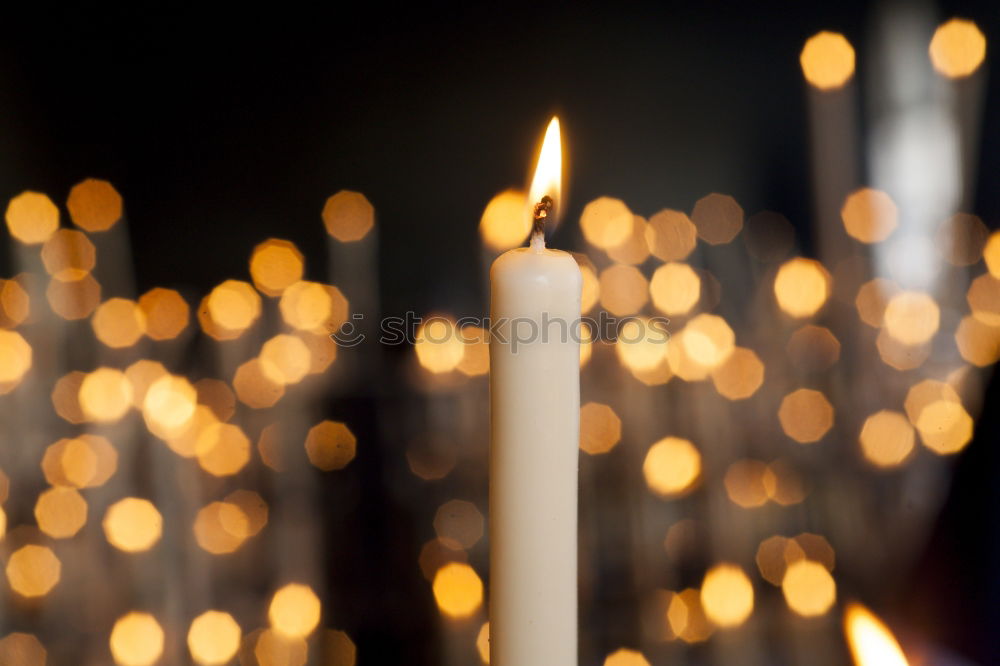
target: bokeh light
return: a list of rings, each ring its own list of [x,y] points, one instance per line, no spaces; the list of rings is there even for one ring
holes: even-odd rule
[[[476,638],[476,647],[480,660],[484,664],[490,664],[490,639],[489,622],[484,622],[479,631]]]
[[[30,298],[26,289],[22,282],[27,282],[23,274],[12,279],[0,279],[0,328],[13,328],[25,322],[31,314],[31,305]]]
[[[41,251],[41,257],[47,273],[57,280],[64,281],[73,281],[82,279],[96,266],[96,250],[94,246],[85,234],[79,231],[67,229],[61,229],[54,232],[45,242]]]
[[[194,661],[205,666],[214,666],[227,663],[238,652],[242,632],[240,627],[229,613],[214,610],[210,610],[201,614],[192,621],[187,636],[187,644]]]
[[[244,468],[250,461],[250,441],[241,428],[233,423],[211,423],[198,434],[196,445],[196,453],[199,465],[203,470],[214,476],[220,477],[234,475]]]
[[[1000,281],[987,273],[975,278],[968,287],[966,298],[973,316],[989,326],[996,327],[1000,326]]]
[[[853,192],[847,196],[841,209],[841,218],[848,235],[863,243],[878,243],[889,237],[898,225],[898,208],[890,196],[881,190],[865,187]]]
[[[90,178],[75,185],[71,190],[67,200],[67,208],[74,223],[79,227],[89,232],[100,232],[108,230],[122,218],[123,205],[122,198],[115,188],[107,181]]]
[[[6,666],[44,666],[47,662],[47,651],[37,637],[31,634],[16,632],[12,632],[0,639],[0,662]]]
[[[936,29],[929,46],[929,55],[934,68],[940,73],[949,78],[960,78],[968,76],[975,72],[984,61],[986,50],[986,38],[974,22],[966,19],[954,18],[942,24]]]
[[[306,666],[308,658],[308,644],[304,638],[284,636],[277,631],[269,630],[258,630],[258,634],[246,637],[251,641],[252,649],[252,655],[241,656],[241,664],[255,664],[259,666]]]
[[[665,314],[672,315],[684,315],[691,311],[701,298],[701,281],[699,276],[689,265],[684,263],[671,262],[658,267],[653,274],[649,284],[650,293],[654,306]]]
[[[621,440],[622,421],[609,405],[589,401],[580,408],[580,448],[588,454],[595,455],[609,452]]]
[[[132,553],[147,551],[158,542],[162,534],[162,516],[155,506],[149,500],[133,497],[127,497],[116,502],[107,509],[102,525],[106,538],[111,545],[125,552]]]
[[[812,325],[806,325],[796,330],[789,339],[786,349],[790,361],[794,366],[813,371],[820,371],[828,369],[840,359],[841,344],[828,328]]]
[[[938,305],[930,295],[923,292],[903,291],[894,295],[887,304],[884,314],[883,325],[888,335],[900,343],[911,346],[922,344],[930,340],[937,331],[940,323],[940,311]]]
[[[283,385],[272,380],[259,359],[254,358],[240,365],[235,372],[232,384],[238,399],[243,403],[255,409],[262,409],[274,406],[284,396],[285,390]]]
[[[87,520],[88,509],[87,502],[76,489],[65,487],[54,487],[43,491],[39,496],[35,504],[34,513],[38,526],[45,534],[57,539],[66,539],[75,536],[83,527]]]
[[[826,269],[818,261],[797,257],[782,264],[775,278],[774,291],[779,307],[787,314],[797,319],[814,315],[826,302],[830,292],[831,279]]]
[[[957,266],[967,266],[975,264],[982,258],[984,248],[989,237],[989,230],[978,216],[966,213],[956,213],[941,224],[935,235],[935,244],[936,248],[943,258],[951,264]]]
[[[435,514],[433,525],[438,538],[444,545],[452,549],[468,549],[474,546],[484,534],[484,519],[482,515],[473,503],[463,500],[450,500],[440,506]]]
[[[479,231],[484,243],[495,250],[507,250],[522,245],[531,230],[532,222],[528,212],[528,204],[524,191],[509,189],[499,193],[490,200],[483,212],[480,220]]]
[[[630,318],[621,327],[615,346],[615,351],[620,362],[626,367],[634,371],[654,371],[666,359],[669,347],[676,344],[665,331],[657,330],[647,318]]]
[[[679,341],[688,357],[696,363],[708,369],[715,369],[727,361],[735,349],[735,334],[726,321],[718,315],[703,313],[690,320],[685,328],[683,338]]]
[[[99,305],[93,315],[91,322],[95,335],[99,341],[111,348],[123,348],[133,346],[143,335],[146,327],[145,314],[138,304],[128,299],[120,298],[112,298]]]
[[[600,285],[596,271],[592,265],[588,263],[581,263],[579,266],[581,273],[582,280],[581,301],[581,314],[587,314],[596,305],[599,300],[600,294]]]
[[[636,265],[642,264],[649,256],[650,252],[646,237],[646,221],[642,216],[634,215],[631,232],[625,240],[620,244],[607,249],[608,256],[617,263]]]
[[[246,515],[240,507],[234,504],[216,501],[204,506],[197,512],[193,526],[193,534],[198,545],[205,551],[215,555],[223,555],[234,552],[242,546],[246,539],[244,535],[249,533],[249,521]]]
[[[198,404],[209,407],[218,420],[227,421],[234,415],[236,407],[236,397],[232,389],[224,381],[212,378],[202,378],[194,384]]]
[[[190,309],[184,298],[175,290],[157,287],[148,291],[139,298],[138,305],[144,316],[146,335],[152,339],[158,341],[174,339],[187,327],[190,316]]]
[[[900,291],[899,287],[891,280],[884,278],[875,278],[863,284],[858,290],[855,303],[861,321],[874,328],[882,327],[886,307],[890,299]]]
[[[668,209],[664,209],[649,218],[646,230],[647,244],[652,254],[663,261],[682,261],[687,258],[696,247],[698,235],[698,229],[688,216],[682,212]]]
[[[817,89],[826,91],[841,88],[853,76],[855,65],[855,52],[849,41],[841,34],[828,31],[821,31],[807,40],[800,54],[800,64],[806,80]]]
[[[673,634],[686,643],[692,644],[707,641],[715,629],[706,616],[702,603],[700,591],[691,587],[671,596],[667,609],[666,616],[667,623]]]
[[[150,432],[164,439],[170,439],[181,434],[190,423],[194,415],[197,402],[197,393],[193,385],[184,377],[166,374],[157,378],[149,387],[143,399],[142,406],[143,417]]]
[[[238,508],[240,512],[226,510],[219,513],[220,521],[224,529],[239,538],[244,539],[255,536],[268,524],[269,510],[266,502],[257,492],[242,489],[234,491],[226,496],[224,503]]]
[[[765,476],[770,473],[767,465],[761,461],[753,460],[740,460],[730,465],[726,472],[724,479],[724,484],[728,497],[737,505],[744,508],[753,508],[762,506],[769,500],[769,494],[765,482]]]
[[[289,583],[276,591],[272,598],[268,610],[268,615],[271,626],[275,631],[284,636],[294,638],[303,638],[311,634],[319,623],[321,612],[321,603],[312,588],[307,585],[298,583]]]
[[[597,248],[606,250],[623,244],[630,236],[633,226],[633,214],[624,202],[619,199],[608,197],[601,197],[592,201],[585,206],[580,219],[580,226],[586,241]]]
[[[33,356],[32,349],[22,336],[17,331],[0,330],[0,383],[7,384],[17,384],[32,366],[32,360]]]
[[[829,431],[833,424],[834,408],[825,396],[819,391],[802,388],[787,394],[783,399],[779,409],[778,416],[783,430],[787,436],[800,443],[810,443],[818,441]]]
[[[334,286],[308,281],[299,281],[285,289],[279,302],[279,307],[284,321],[295,329],[322,335],[328,335],[338,330],[348,317],[349,303],[340,290]]]
[[[311,367],[310,351],[303,340],[297,336],[288,334],[278,334],[263,344],[259,357],[260,367],[270,380],[276,384],[285,385],[298,383],[308,374]]]
[[[716,193],[712,193],[698,200],[692,210],[691,219],[697,229],[698,236],[710,245],[716,245],[728,243],[742,230],[744,213],[742,207],[730,196]]]
[[[650,490],[664,498],[680,496],[691,490],[701,473],[701,455],[692,443],[686,439],[675,437],[666,437],[653,444],[648,450],[643,463],[643,475]]]
[[[637,267],[621,264],[615,264],[603,270],[600,274],[600,301],[605,310],[617,316],[625,316],[635,314],[645,305],[649,298],[647,280]]]
[[[438,374],[450,372],[455,369],[462,360],[464,355],[464,345],[452,319],[441,316],[431,316],[419,326],[417,330],[414,349],[420,366],[433,373]]]
[[[5,218],[9,232],[16,239],[22,243],[31,245],[44,243],[59,228],[59,210],[46,195],[38,192],[26,191],[11,199],[6,210]]]
[[[603,666],[650,666],[650,663],[641,652],[630,648],[622,647],[607,655],[603,662]]]
[[[922,409],[915,425],[925,446],[940,455],[950,455],[960,451],[972,440],[974,424],[971,416],[960,403],[947,399],[933,401]]]
[[[86,318],[92,314],[100,301],[101,287],[92,275],[88,274],[79,280],[68,282],[53,279],[49,283],[46,292],[46,299],[53,312],[64,319],[73,321]]]
[[[142,411],[145,399],[150,387],[159,379],[169,374],[161,362],[145,359],[141,359],[128,366],[125,370],[125,374],[131,386],[132,392],[132,406]]]
[[[116,663],[122,666],[150,666],[158,661],[164,650],[164,631],[153,615],[143,612],[130,612],[116,621],[110,636],[110,648]]]
[[[203,314],[213,327],[205,332],[222,340],[237,338],[259,318],[261,311],[261,298],[249,283],[236,280],[226,280],[214,288],[205,299]]]
[[[836,583],[826,567],[819,563],[806,559],[802,559],[789,564],[782,580],[782,591],[787,604],[796,613],[804,617],[814,617],[826,614],[836,601]]]
[[[310,462],[316,467],[325,471],[329,471],[342,469],[354,459],[356,452],[357,439],[345,423],[326,420],[310,428],[305,443],[305,449]]]
[[[482,328],[468,325],[462,327],[459,334],[463,342],[463,357],[456,367],[463,374],[471,377],[484,375],[489,372],[489,332]]]
[[[702,584],[701,593],[702,606],[707,617],[718,626],[725,628],[735,627],[743,624],[753,611],[754,605],[754,593],[752,584],[742,568],[736,565],[723,563],[711,568],[706,574]]]
[[[101,367],[86,375],[80,385],[79,402],[83,414],[90,420],[98,422],[111,422],[119,420],[128,410],[132,404],[132,389],[131,384],[124,372],[113,368]]]
[[[23,597],[30,598],[45,596],[60,581],[62,564],[51,549],[46,546],[34,544],[28,544],[14,551],[8,559],[5,571],[11,589]]]
[[[435,574],[432,586],[434,597],[441,612],[450,618],[461,619],[467,618],[475,614],[482,605],[483,595],[483,583],[473,568],[467,564],[459,562],[451,562],[442,566]]]
[[[859,439],[865,458],[878,467],[893,467],[902,464],[912,453],[915,441],[915,432],[907,418],[901,413],[889,410],[882,410],[870,416],[864,422]]]
[[[350,242],[362,240],[374,226],[375,214],[373,206],[362,193],[346,190],[342,190],[328,198],[322,211],[322,218],[328,234],[340,242]]]
[[[956,330],[954,337],[959,353],[964,360],[978,367],[986,367],[1000,360],[1000,327],[994,327],[984,323],[972,316],[967,316],[962,318]]]
[[[257,245],[253,250],[249,264],[250,273],[254,284],[257,289],[268,296],[277,297],[288,287],[301,280],[304,270],[304,259],[297,247],[291,241],[271,238]]]

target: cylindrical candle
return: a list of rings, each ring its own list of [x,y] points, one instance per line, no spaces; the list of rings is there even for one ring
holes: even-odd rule
[[[510,250],[495,260],[491,270],[491,325],[495,329],[490,341],[491,436],[490,469],[490,651],[492,666],[577,666],[577,506],[579,423],[579,329],[582,277],[576,262],[569,253],[547,249],[539,233],[529,247]]]

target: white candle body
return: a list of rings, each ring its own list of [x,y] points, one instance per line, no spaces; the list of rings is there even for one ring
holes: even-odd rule
[[[514,249],[497,258],[491,269],[491,321],[504,341],[495,334],[490,342],[491,432],[490,484],[490,652],[492,666],[577,666],[577,532],[579,413],[579,321],[581,314],[581,273],[570,254],[537,247]]]

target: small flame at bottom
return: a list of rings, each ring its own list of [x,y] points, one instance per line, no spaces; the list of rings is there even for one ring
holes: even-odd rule
[[[844,629],[854,661],[857,666],[908,666],[908,662],[899,644],[887,626],[869,610],[859,603],[848,603],[844,615]]]

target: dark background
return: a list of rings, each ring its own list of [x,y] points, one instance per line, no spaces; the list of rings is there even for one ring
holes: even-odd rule
[[[0,201],[28,188],[48,193],[60,204],[73,184],[89,176],[109,179],[125,197],[138,287],[179,286],[205,291],[227,277],[244,275],[252,246],[269,235],[291,239],[303,249],[313,278],[325,275],[324,232],[318,215],[327,196],[342,188],[362,190],[376,206],[381,245],[383,312],[482,309],[477,224],[484,203],[503,187],[523,184],[537,137],[552,111],[560,112],[570,153],[568,219],[576,220],[585,202],[603,193],[622,198],[640,215],[668,207],[686,210],[708,190],[732,193],[748,213],[767,208],[783,212],[807,240],[811,201],[806,96],[797,56],[805,39],[822,28],[843,32],[858,49],[857,83],[863,92],[872,7],[864,3],[709,3],[513,6],[334,7],[318,12],[280,4],[259,11],[242,4],[229,11],[108,10],[87,6],[4,15],[0,58]],[[975,443],[957,461],[954,486],[924,556],[892,601],[891,612],[921,635],[985,663],[1000,663],[1000,582],[996,484],[997,388],[989,391]],[[987,85],[974,209],[992,230],[1000,225],[1000,85]],[[990,39],[985,69],[996,71],[1000,15],[994,2],[941,2],[939,15],[973,17]],[[377,643],[378,633],[360,636],[362,654],[403,655],[402,647]],[[565,224],[557,235],[576,234],[575,224]],[[395,566],[388,558],[372,566]]]

